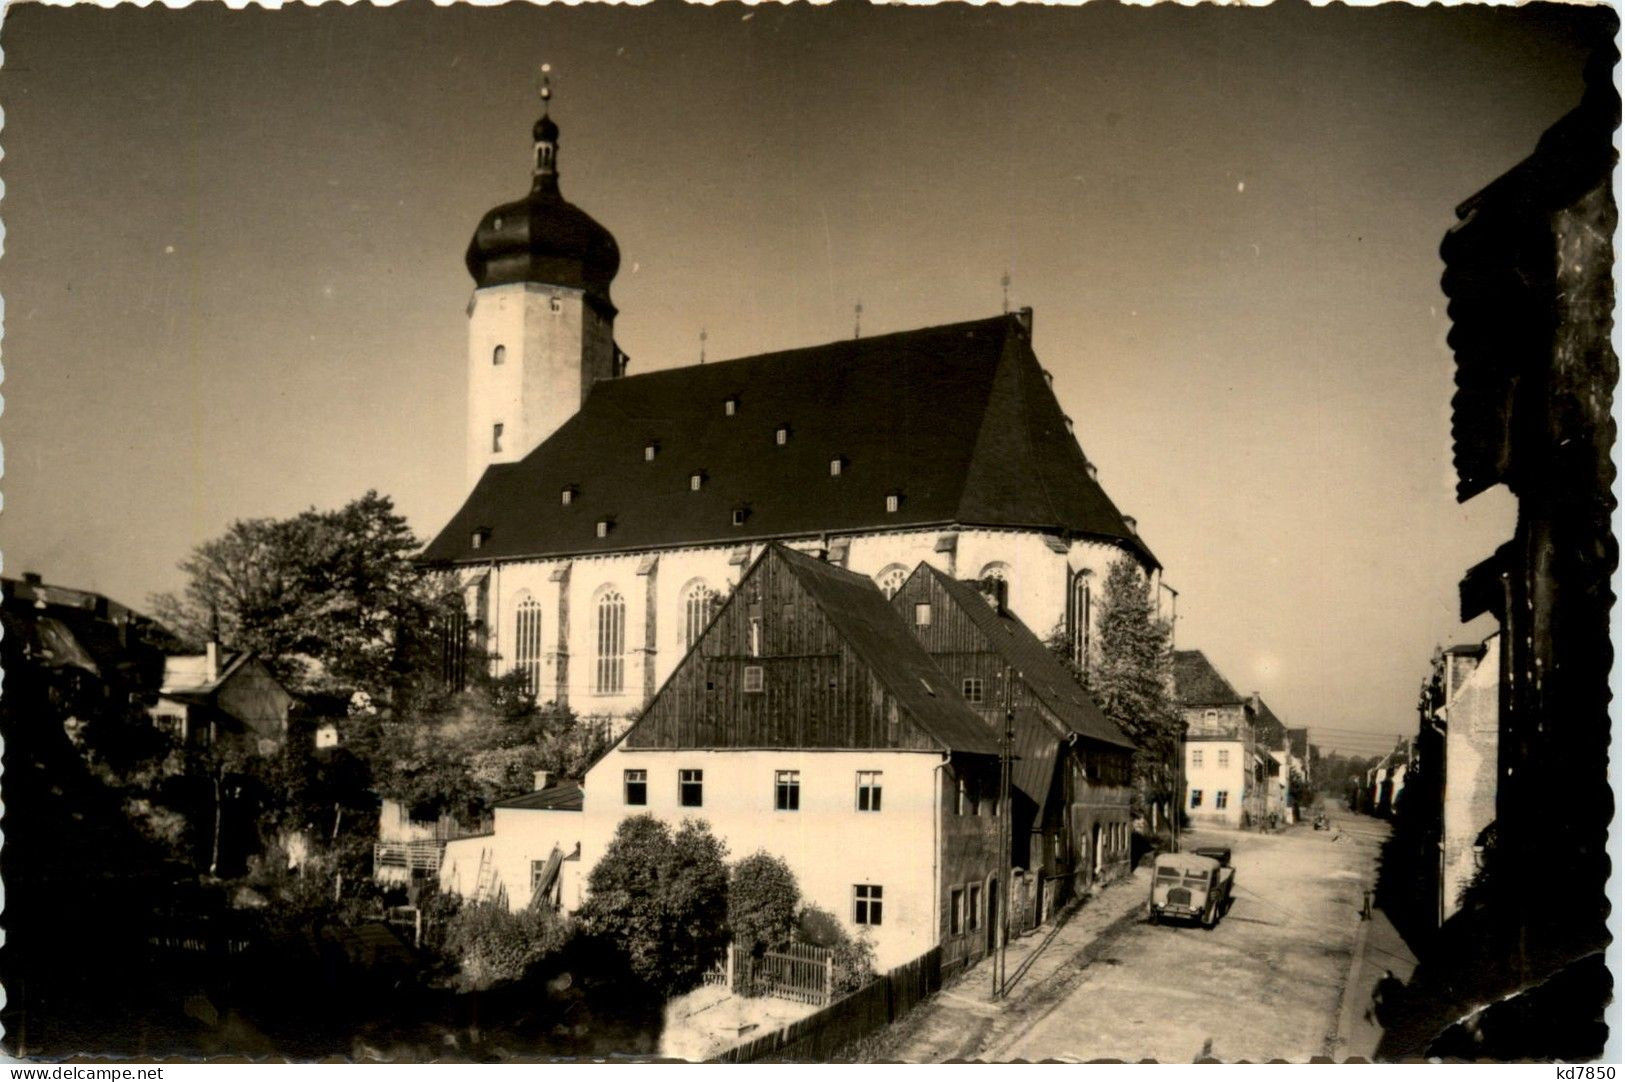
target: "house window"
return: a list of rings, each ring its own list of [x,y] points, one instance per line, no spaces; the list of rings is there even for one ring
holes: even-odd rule
[[[478,550],[482,548],[487,533],[482,529],[473,531],[471,535],[470,545],[473,550]]]
[[[981,926],[981,886],[972,884],[968,888],[966,912],[967,924],[967,930],[974,932]]]
[[[494,349],[492,355],[492,363],[495,367],[505,364],[506,352],[505,345],[498,344]]]
[[[684,807],[703,807],[703,770],[697,769],[680,769],[679,786],[680,805]]]
[[[697,471],[690,474],[690,491],[697,492],[703,488],[705,477],[705,473]]]
[[[1091,592],[1089,578],[1081,572],[1074,582],[1074,619],[1075,629],[1073,645],[1073,660],[1080,665],[1087,665],[1089,657],[1089,633],[1091,617]]]
[[[930,602],[918,602],[915,606],[914,613],[916,626],[923,627],[931,625],[932,612]]]
[[[870,884],[856,884],[854,888],[854,922],[860,925],[877,926],[882,925],[882,886]]]
[[[645,445],[644,452],[644,460],[650,462],[654,461],[658,453],[658,444],[652,442]]]
[[[907,580],[908,572],[903,566],[894,564],[889,566],[877,575],[875,580],[880,589],[888,599],[893,598]]]
[[[724,400],[724,411],[726,416],[735,416],[737,411],[738,401],[736,397],[730,397]]]
[[[624,598],[611,588],[600,596],[597,606],[597,647],[594,691],[598,694],[620,694],[624,689],[625,665],[625,629],[626,615]]]
[[[970,703],[982,703],[984,699],[984,687],[982,678],[965,678],[962,682],[962,693],[965,700]]]
[[[1218,767],[1224,768],[1229,766],[1229,751],[1226,749],[1221,749],[1217,751]]]
[[[751,665],[745,667],[743,675],[743,691],[747,693],[761,693],[764,689],[764,670],[762,666]]]
[[[956,786],[955,814],[962,816],[966,814],[968,803],[967,784],[965,778],[958,778]]]
[[[799,792],[800,788],[799,771],[789,770],[775,771],[775,809],[781,811],[799,811]]]
[[[861,812],[877,812],[881,811],[882,795],[882,771],[860,771],[856,773],[857,783],[857,810]]]
[[[1227,807],[1228,801],[1228,791],[1222,790],[1216,792],[1215,797],[1214,805],[1216,809],[1223,809]]]
[[[500,453],[502,450],[502,442],[504,427],[503,423],[495,423],[492,427],[492,453]]]
[[[736,508],[732,513],[732,524],[737,527],[743,525],[748,517],[748,513],[747,509],[741,508]]]
[[[548,862],[544,860],[531,860],[530,865],[530,889],[533,896],[541,884]]]
[[[1191,754],[1191,768],[1202,768],[1204,764],[1204,754],[1202,749],[1192,749]]]
[[[965,930],[965,918],[964,891],[958,888],[950,890],[950,904],[949,908],[950,922],[950,934],[955,935],[962,934]]]
[[[750,617],[748,633],[749,638],[748,645],[750,656],[755,657],[760,657],[762,652],[763,634],[762,620],[759,615]]]
[[[567,486],[561,490],[560,498],[561,500],[561,506],[570,506],[573,502],[574,497],[576,493],[574,486]]]
[[[710,620],[716,593],[709,585],[702,581],[694,583],[684,592],[684,634],[682,645],[685,651],[691,648],[697,641]]]
[[[776,445],[781,446],[787,445],[790,435],[790,430],[785,426],[781,426],[776,429],[775,436],[775,441]]]
[[[518,604],[516,612],[515,641],[515,666],[524,676],[526,689],[533,697],[539,693],[541,680],[543,631],[542,624],[542,605],[527,594]]]
[[[838,477],[842,475],[844,467],[844,458],[837,456],[830,460],[829,467],[829,473],[831,477]]]
[[[1216,729],[1218,720],[1218,711],[1210,709],[1204,712],[1204,722],[1207,727],[1211,729]]]
[[[1202,806],[1203,791],[1199,789],[1192,789],[1190,795],[1190,807],[1194,809]]]
[[[894,513],[898,511],[900,506],[900,494],[888,494],[885,498],[885,509],[887,513]]]
[[[631,806],[647,806],[647,771],[642,769],[632,770],[623,771],[625,804]]]

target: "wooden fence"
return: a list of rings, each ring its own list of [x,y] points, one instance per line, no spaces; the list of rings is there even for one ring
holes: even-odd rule
[[[779,950],[767,950],[760,959],[739,951],[730,943],[728,964],[732,973],[732,991],[742,996],[769,996],[821,1007],[830,1004],[833,988],[833,951],[805,944],[790,944]]]
[[[837,1050],[898,1020],[942,986],[941,948],[934,948],[923,956],[892,970],[857,991],[784,1028],[722,1053],[716,1062],[828,1062]]]

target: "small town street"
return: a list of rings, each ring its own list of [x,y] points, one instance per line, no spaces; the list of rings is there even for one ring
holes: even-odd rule
[[[1378,821],[1334,811],[1331,831],[1316,832],[1305,823],[1278,835],[1209,831],[1187,833],[1185,846],[1230,845],[1238,877],[1234,907],[1215,929],[1149,925],[1142,916],[1148,872],[1143,864],[1130,880],[1109,887],[1077,912],[1016,983],[1003,1003],[988,1002],[991,973],[985,961],[888,1034],[865,1058],[926,1062],[960,1059],[1188,1062],[1209,1056],[1223,1061],[1369,1057],[1379,1032],[1364,1019],[1371,986],[1388,966],[1405,973],[1403,954],[1387,956],[1397,942],[1370,930],[1387,928],[1379,912],[1375,921],[1361,922],[1360,910],[1387,827]],[[1008,971],[1014,975],[1033,947],[1025,941],[1013,947]]]

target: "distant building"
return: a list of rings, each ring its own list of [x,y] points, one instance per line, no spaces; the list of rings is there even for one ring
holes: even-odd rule
[[[150,713],[155,724],[173,733],[183,745],[197,747],[231,744],[258,754],[271,754],[287,741],[290,713],[296,698],[252,651],[227,651],[211,641],[202,654],[172,655],[165,659],[164,679]]]
[[[1252,702],[1238,694],[1199,649],[1173,652],[1174,694],[1186,726],[1184,741],[1185,813],[1193,823],[1208,823],[1236,827],[1246,825],[1263,811],[1263,764],[1256,760]]]

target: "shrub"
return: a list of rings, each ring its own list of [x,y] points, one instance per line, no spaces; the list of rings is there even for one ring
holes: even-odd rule
[[[499,982],[520,979],[531,965],[565,946],[571,935],[571,927],[567,921],[551,911],[527,909],[514,914],[500,903],[482,902],[463,906],[446,924],[444,948],[460,965],[459,982],[465,989],[482,990]]]
[[[809,903],[798,913],[796,935],[801,942],[831,950],[833,954],[833,989],[836,996],[846,995],[870,983],[876,975],[873,945],[869,932],[864,928],[856,939],[849,935],[839,921],[827,911]]]
[[[728,902],[728,925],[737,948],[755,955],[788,943],[796,927],[796,911],[801,897],[794,875],[785,861],[760,850],[734,866],[729,885]]]

